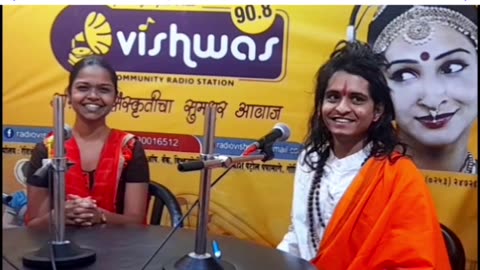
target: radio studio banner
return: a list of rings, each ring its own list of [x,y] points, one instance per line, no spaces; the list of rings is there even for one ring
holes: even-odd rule
[[[292,134],[288,142],[275,144],[275,159],[267,163],[253,162],[238,164],[212,190],[209,229],[212,233],[230,235],[273,247],[281,240],[289,224],[295,162],[300,151],[312,105],[315,74],[340,39],[344,40],[352,6],[250,6],[241,6],[48,6],[4,6],[4,65],[3,188],[10,193],[20,188],[15,179],[15,165],[18,160],[28,158],[33,146],[52,130],[53,123],[52,96],[64,95],[68,80],[68,69],[83,57],[93,54],[104,55],[118,72],[120,97],[109,119],[109,126],[137,134],[147,151],[152,180],[164,184],[174,192],[185,211],[198,197],[200,172],[182,173],[177,170],[177,163],[199,157],[202,146],[205,104],[213,104],[216,109],[216,154],[239,156],[247,144],[267,133],[279,121],[291,126]],[[463,79],[461,73],[474,69],[476,79],[477,66],[475,49],[471,54],[464,54],[461,62],[452,55],[440,64],[446,70],[458,72],[456,95],[451,109],[463,113],[438,112],[433,116],[412,115],[415,93],[411,88],[401,89],[402,97],[394,97],[395,105],[402,113],[397,120],[398,129],[407,131],[417,128],[421,150],[429,151],[428,147],[440,141],[469,150],[464,169],[438,171],[435,167],[424,166],[425,180],[431,189],[441,221],[459,237],[466,251],[470,269],[477,269],[477,103],[478,80]],[[388,75],[397,81],[391,88],[409,87],[398,82],[419,74],[404,66]],[[399,59],[409,58],[411,51],[407,43],[394,46],[386,53],[398,55]],[[373,12],[368,12],[360,28],[359,38],[366,40],[368,26],[374,19]],[[438,35],[431,40],[433,57],[448,44]],[[449,121],[457,121],[448,134],[434,134]],[[435,31],[447,31],[452,41],[460,42],[462,36],[456,32],[441,28]],[[74,114],[71,108],[66,109],[66,122],[73,125]],[[414,127],[408,125],[408,117],[417,117],[421,123]],[[196,211],[186,221],[188,227],[195,227]],[[214,169],[213,181],[224,169]],[[432,129],[427,132],[421,131],[424,126]],[[467,67],[465,61],[474,63]],[[421,70],[433,67],[426,65]]]

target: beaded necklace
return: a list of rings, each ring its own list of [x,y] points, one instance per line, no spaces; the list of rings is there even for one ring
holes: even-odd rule
[[[320,186],[323,173],[323,168],[330,152],[328,147],[321,153],[319,163],[323,166],[317,166],[317,168],[309,190],[307,211],[309,219],[309,230],[311,243],[313,246],[314,250],[318,250],[320,243],[320,238],[317,234],[315,229],[314,212],[314,206],[317,213],[320,226],[325,229],[326,225],[322,217],[320,209]],[[363,166],[371,156],[371,152],[360,165]]]

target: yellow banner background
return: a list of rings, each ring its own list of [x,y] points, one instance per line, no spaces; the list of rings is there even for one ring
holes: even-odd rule
[[[187,123],[183,104],[186,100],[225,101],[230,105],[222,118],[217,118],[216,135],[220,137],[255,139],[265,134],[277,121],[268,119],[240,119],[233,116],[240,102],[284,106],[279,121],[288,124],[293,132],[289,141],[301,143],[305,135],[307,122],[313,98],[314,76],[321,63],[325,61],[338,40],[345,38],[346,28],[352,6],[274,6],[275,11],[282,12],[286,22],[286,52],[284,76],[280,81],[250,81],[233,78],[234,87],[120,81],[120,91],[129,96],[139,98],[149,98],[153,90],[160,90],[162,98],[176,100],[170,114],[142,114],[135,119],[130,112],[114,112],[109,117],[109,126],[132,131],[203,135],[203,118],[199,112],[194,124]],[[63,93],[68,81],[68,73],[58,62],[52,50],[51,29],[57,16],[66,6],[5,6],[3,10],[4,20],[4,74],[4,125],[35,127],[52,127],[52,109],[50,102],[54,93]],[[210,231],[250,240],[273,247],[281,240],[289,224],[293,182],[293,173],[275,173],[263,171],[233,170],[212,190]],[[477,177],[427,171],[427,182],[431,188],[441,221],[458,235],[466,249],[469,262],[476,268],[477,256]],[[200,173],[179,173],[175,165],[151,161],[150,166],[152,179],[169,187],[179,199],[184,210],[197,198]],[[3,191],[12,192],[21,187],[15,183],[12,171],[16,160],[29,157],[20,151],[18,144],[9,144],[4,141],[3,176]],[[456,177],[475,182],[474,186],[455,184],[445,185],[435,178]],[[148,155],[191,158],[197,154],[156,151],[148,150]],[[470,150],[477,158],[477,129],[475,124],[471,138]],[[178,7],[177,10],[202,12],[208,10],[203,7]],[[66,113],[66,123],[73,123],[75,113],[69,108]],[[294,164],[294,160],[270,162],[284,166]],[[5,147],[17,148],[16,154],[5,154]],[[186,224],[193,227],[196,221],[194,212]],[[204,76],[168,75],[172,77],[197,78]],[[146,7],[136,9],[174,9],[163,7]],[[365,26],[360,31],[360,38],[365,39]],[[213,179],[223,171],[215,170]],[[364,21],[369,21],[370,13]],[[222,9],[234,9],[228,6]]]

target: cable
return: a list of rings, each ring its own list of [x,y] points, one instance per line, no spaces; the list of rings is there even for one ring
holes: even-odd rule
[[[367,5],[367,6],[364,10],[360,18],[357,23],[357,17],[359,12],[362,7],[361,5],[355,5],[352,10],[347,28],[347,38],[348,42],[355,42],[357,39],[357,35],[358,29],[365,15],[369,9],[370,9],[371,5]]]
[[[53,230],[56,236],[58,232],[57,229],[59,228],[54,228],[52,210],[53,206],[52,197],[53,194],[49,194],[49,209],[49,234],[51,239],[50,239],[49,243],[47,243],[49,246],[50,251],[49,254],[52,267],[52,270],[57,270],[56,266],[55,255],[55,251],[53,245],[54,238],[52,240]],[[48,170],[49,188],[50,192],[54,190],[52,189],[53,184],[51,180],[53,179],[52,175],[52,171],[51,169]],[[61,209],[57,209],[58,211],[62,211]]]
[[[17,270],[21,270],[13,264],[6,256],[2,254],[2,259],[15,269]]]
[[[159,247],[144,265],[141,270],[144,270],[155,257],[161,250],[171,237],[176,232],[180,225],[184,220],[190,213],[198,204],[199,203],[199,199],[197,199],[188,210],[177,223],[170,231],[166,237],[162,242]],[[231,165],[219,176],[211,183],[211,188],[213,188],[217,182],[218,183],[233,167],[233,165]],[[252,154],[255,152],[250,151],[246,151],[242,153],[242,156],[247,156]]]
[[[355,5],[352,10],[349,21],[349,25],[355,26],[356,18],[359,11],[361,7],[361,5]]]
[[[358,21],[358,22],[355,27],[355,30],[358,31],[360,25],[367,11],[370,9],[371,5],[368,5],[365,9],[360,18]]]
[[[144,270],[153,259],[161,250],[163,247],[173,235],[177,230],[184,220],[190,213],[198,204],[199,203],[199,199],[197,199],[188,210],[177,223],[170,231],[166,237],[162,242],[159,247],[145,264],[142,268],[142,270]],[[212,187],[220,180],[226,175],[226,173],[234,167],[232,166],[231,166],[225,170],[217,179],[212,182],[211,187]]]

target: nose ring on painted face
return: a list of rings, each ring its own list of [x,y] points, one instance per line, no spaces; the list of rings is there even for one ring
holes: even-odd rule
[[[437,119],[436,118],[438,115],[439,110],[439,106],[436,107],[438,108],[433,109],[435,110],[429,109],[429,113],[432,117],[433,119],[433,123],[436,123]]]
[[[437,120],[436,118],[439,114],[439,108],[442,104],[444,102],[442,102],[435,107],[437,108],[432,108],[432,107],[427,105],[423,103],[421,99],[419,99],[417,103],[419,106],[427,109],[429,114],[433,119],[434,124]]]

